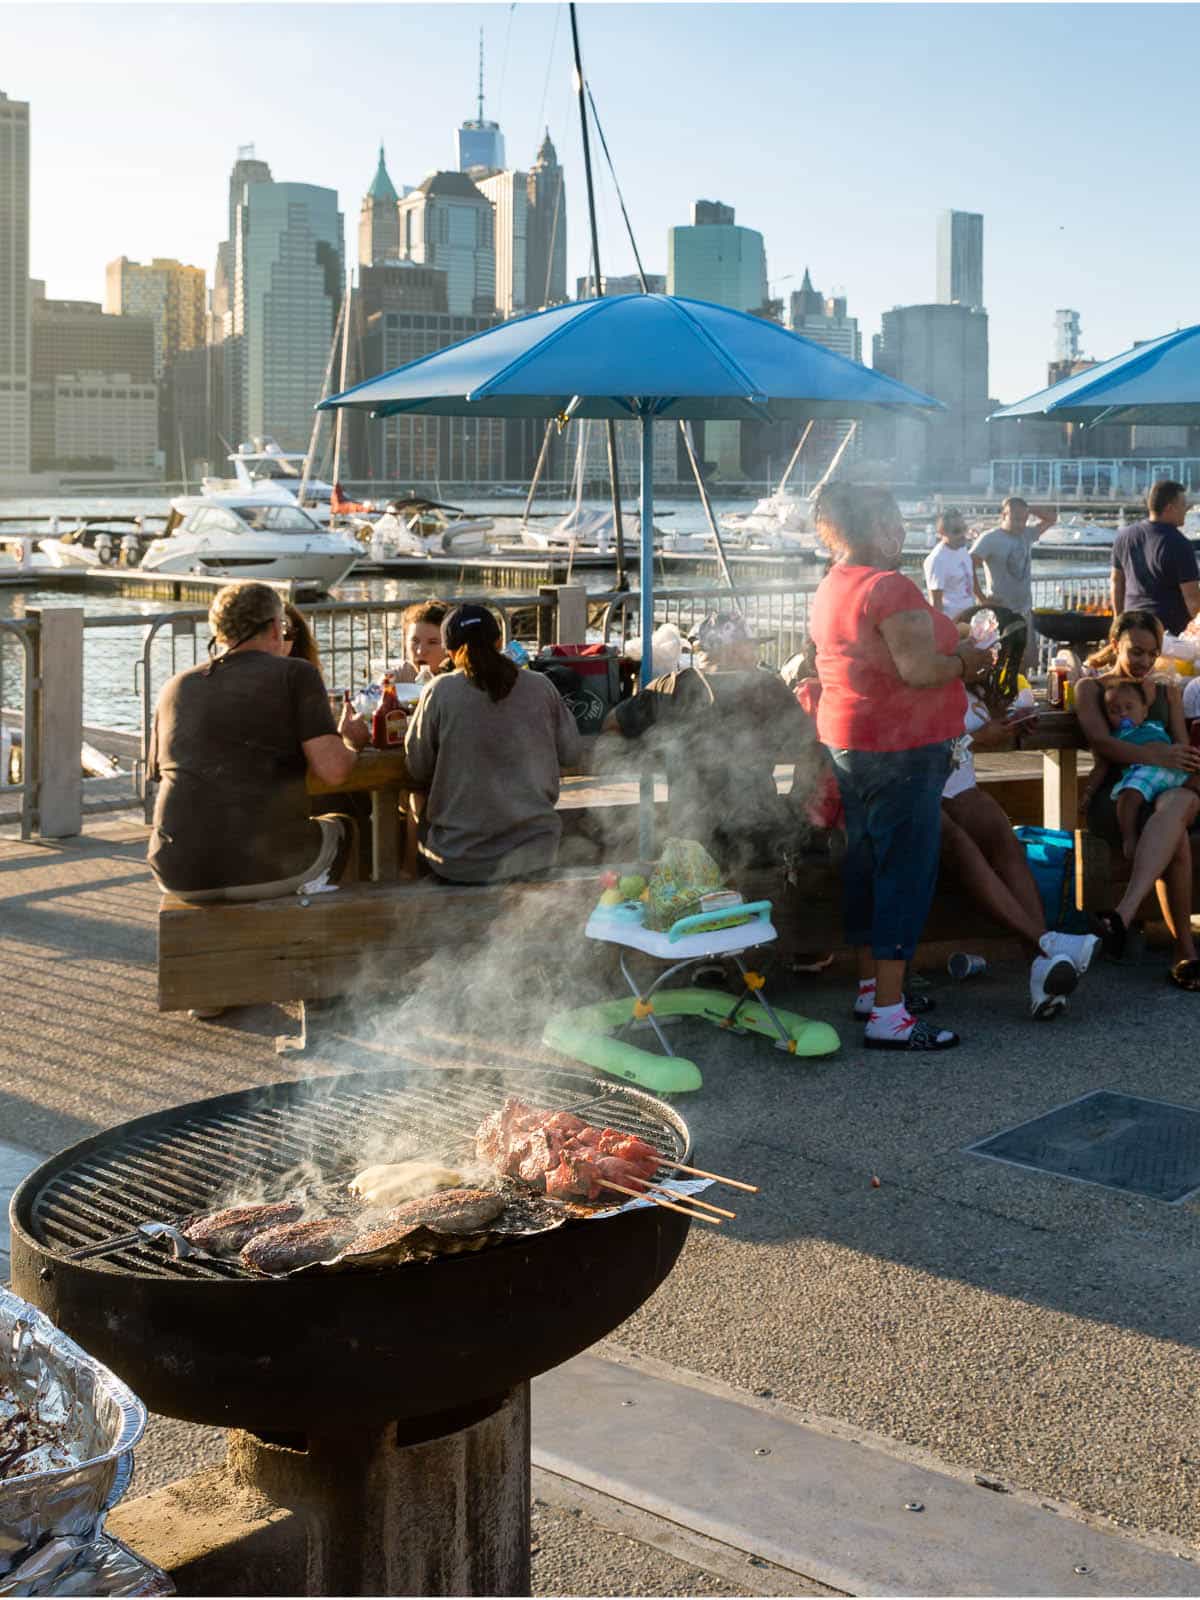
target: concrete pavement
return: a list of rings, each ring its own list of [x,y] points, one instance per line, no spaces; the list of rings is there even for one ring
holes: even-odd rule
[[[619,1330],[611,1346],[785,1405],[798,1417],[859,1430],[924,1464],[991,1476],[1020,1490],[1070,1503],[1099,1526],[1150,1533],[1188,1555],[1200,1537],[1200,1448],[1194,1442],[1195,1347],[1200,1318],[1200,1203],[1168,1206],[978,1159],[965,1146],[1098,1087],[1200,1106],[1196,1045],[1200,1000],[1167,987],[1160,956],[1134,968],[1095,967],[1062,1021],[1041,1027],[1025,1019],[1024,975],[1013,961],[966,985],[939,984],[939,1016],[964,1033],[965,1046],[944,1056],[880,1057],[864,1053],[846,1016],[849,982],[836,975],[773,990],[783,1002],[842,1028],[843,1052],[820,1063],[796,1063],[757,1038],[738,1039],[685,1023],[672,1038],[703,1067],[705,1089],[680,1101],[704,1165],[748,1177],[763,1188],[724,1230],[694,1229],[680,1264],[656,1297]],[[275,1056],[273,1036],[293,1023],[269,1007],[209,1027],[153,1010],[153,919],[158,897],[144,866],[145,828],[129,819],[107,819],[63,845],[0,841],[0,938],[5,976],[0,1052],[0,1140],[43,1155],[113,1122],[175,1102],[339,1067],[345,1054],[332,1045],[308,1060]],[[594,1507],[575,1517],[550,1507],[538,1592],[707,1592],[690,1573],[716,1569],[660,1553],[636,1575]],[[498,1044],[528,1060],[561,974],[524,974],[498,1028],[496,983],[505,971],[500,929],[487,968],[455,975],[454,1045],[479,1056]],[[220,1454],[219,1435],[158,1422],[141,1451],[139,1489],[168,1480]],[[424,972],[424,1005],[401,1013],[405,1048],[416,1054],[447,1049],[449,973]]]

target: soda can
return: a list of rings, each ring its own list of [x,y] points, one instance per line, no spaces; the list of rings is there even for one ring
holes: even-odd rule
[[[984,957],[963,952],[954,952],[947,961],[947,970],[950,976],[960,981],[986,972],[987,962]]]

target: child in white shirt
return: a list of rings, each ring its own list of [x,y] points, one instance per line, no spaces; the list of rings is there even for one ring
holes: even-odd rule
[[[937,527],[940,541],[925,559],[923,567],[930,603],[955,620],[975,603],[973,563],[967,545],[968,532],[965,518],[955,508],[946,508],[939,517]]]

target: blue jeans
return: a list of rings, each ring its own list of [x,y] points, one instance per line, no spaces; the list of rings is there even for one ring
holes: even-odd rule
[[[829,749],[845,811],[848,849],[842,868],[844,937],[852,947],[869,946],[877,960],[910,960],[923,931],[936,885],[940,852],[942,790],[952,766],[949,740],[908,750],[880,752]]]

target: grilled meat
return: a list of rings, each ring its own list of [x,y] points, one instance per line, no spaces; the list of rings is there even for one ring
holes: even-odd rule
[[[379,1264],[411,1257],[453,1253],[480,1247],[485,1241],[485,1230],[504,1208],[504,1196],[493,1191],[462,1188],[407,1202],[393,1209],[383,1224],[355,1238],[346,1253],[356,1258],[372,1257]]]
[[[349,1184],[349,1189],[370,1205],[395,1205],[408,1200],[434,1194],[440,1190],[453,1189],[462,1185],[462,1174],[439,1164],[423,1161],[407,1161],[393,1164],[371,1166],[356,1175]]]
[[[504,1196],[496,1191],[473,1188],[457,1188],[424,1198],[411,1200],[395,1208],[388,1214],[387,1225],[423,1225],[442,1233],[463,1234],[478,1232],[497,1217],[504,1208]]]
[[[615,1129],[593,1127],[571,1113],[542,1110],[510,1097],[498,1111],[485,1118],[476,1131],[476,1155],[500,1172],[557,1198],[601,1199],[605,1181],[641,1191],[653,1177],[660,1163],[659,1153],[645,1141]]]
[[[303,1204],[288,1201],[279,1203],[232,1206],[197,1218],[181,1231],[189,1241],[210,1254],[237,1254],[258,1232],[297,1220],[303,1214]]]
[[[241,1251],[240,1260],[246,1266],[265,1273],[282,1274],[336,1256],[354,1233],[353,1223],[343,1218],[320,1218],[307,1221],[294,1221],[256,1234]]]

